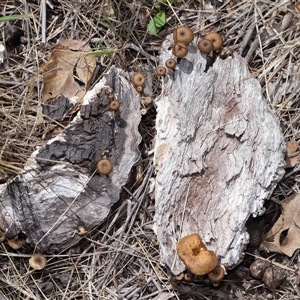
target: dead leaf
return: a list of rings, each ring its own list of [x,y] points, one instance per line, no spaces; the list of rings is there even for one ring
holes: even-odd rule
[[[296,194],[282,201],[282,214],[268,233],[263,243],[261,244],[260,249],[287,255],[291,257],[296,249],[300,248],[300,238],[299,240],[300,232],[300,194]]]
[[[85,91],[89,88],[91,79],[96,65],[96,61],[94,56],[84,56],[84,53],[91,50],[89,46],[83,41],[79,41],[67,39],[65,40],[61,40],[60,43],[53,47],[53,51],[49,62],[43,67],[43,80],[42,99],[44,103],[49,99],[52,99],[62,95],[68,99],[72,98],[78,102],[83,98]],[[75,81],[74,74],[75,72],[82,83],[82,87],[78,82]]]
[[[287,143],[287,147],[286,162],[286,168],[291,168],[296,166],[299,162],[299,154],[297,151],[299,147],[299,145],[296,141],[292,141]]]

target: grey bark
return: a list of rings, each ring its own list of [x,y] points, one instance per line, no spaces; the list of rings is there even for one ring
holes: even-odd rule
[[[21,232],[26,234],[27,242],[37,246],[38,251],[48,250],[46,252],[60,251],[78,241],[79,237],[75,232],[79,225],[89,229],[99,224],[108,214],[112,205],[118,201],[121,189],[126,183],[132,167],[138,160],[140,156],[138,148],[141,138],[137,128],[140,121],[140,102],[136,92],[128,80],[130,75],[112,66],[109,72],[85,97],[80,111],[73,121],[65,128],[63,132],[33,153],[24,170],[11,182],[1,187],[0,202],[0,226],[8,238],[13,237]],[[113,163],[114,167],[112,173],[106,176],[94,172],[97,161],[106,155]],[[109,101],[106,95],[113,92],[120,103],[121,116],[116,116],[109,108]]]
[[[155,195],[156,203],[155,228],[158,238],[162,263],[168,267],[175,276],[186,269],[176,254],[176,244],[180,238],[192,233],[199,233],[209,249],[214,250],[221,262],[231,268],[237,265],[241,260],[241,254],[250,239],[245,224],[250,215],[257,216],[264,213],[263,205],[284,173],[285,142],[278,121],[263,97],[259,83],[249,72],[247,64],[244,59],[236,54],[223,60],[217,58],[213,65],[209,66],[206,55],[201,54],[194,44],[190,44],[188,55],[179,62],[174,73],[171,69],[164,79],[161,97],[156,100],[157,109],[155,153],[156,177]],[[162,65],[171,55],[172,37],[168,37],[162,46],[160,61]]]

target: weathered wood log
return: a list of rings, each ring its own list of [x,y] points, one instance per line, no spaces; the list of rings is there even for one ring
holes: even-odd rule
[[[129,81],[129,75],[121,70],[112,67],[102,80],[90,91],[86,95],[80,111],[74,120],[64,129],[62,133],[34,152],[24,170],[11,182],[2,187],[0,198],[0,226],[8,238],[13,237],[21,232],[26,234],[27,242],[37,246],[40,251],[60,251],[76,242],[80,238],[76,231],[78,226],[84,226],[87,230],[99,224],[108,214],[112,205],[118,201],[121,189],[126,184],[132,167],[140,157],[138,146],[141,140],[138,130],[140,119],[140,101],[138,95]],[[94,172],[98,160],[106,156],[113,162],[113,170],[107,177]],[[107,94],[114,93],[116,99],[120,104],[120,117],[109,108],[109,101]]]
[[[251,76],[246,63],[243,58],[235,54],[223,60],[218,57],[210,67],[206,55],[201,54],[194,44],[189,44],[189,54],[178,63],[175,72],[168,70],[169,75],[164,78],[161,96],[156,101],[157,109],[155,155],[155,162],[157,170],[155,192],[156,206],[155,227],[160,247],[161,260],[175,276],[186,269],[176,254],[176,244],[181,237],[194,233],[199,233],[210,250],[214,250],[221,262],[231,268],[237,265],[241,260],[241,253],[247,245],[249,238],[245,224],[250,215],[257,216],[264,213],[263,205],[284,173],[285,144],[278,121],[262,96],[261,88],[258,81]],[[163,43],[160,58],[162,66],[171,56],[170,49],[173,41],[171,36]]]

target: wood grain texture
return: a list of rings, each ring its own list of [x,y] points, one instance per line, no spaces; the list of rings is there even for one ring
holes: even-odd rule
[[[76,233],[77,226],[82,224],[87,230],[100,223],[108,214],[112,205],[118,201],[121,189],[126,183],[132,167],[138,160],[140,156],[138,148],[141,138],[138,129],[140,118],[140,100],[129,80],[128,74],[116,68],[112,67],[102,80],[85,96],[83,105],[81,110],[72,122],[65,128],[63,132],[33,153],[24,170],[10,183],[2,187],[0,198],[0,228],[5,232],[7,237],[12,237],[21,232],[27,234],[27,242],[37,246],[37,250],[46,252],[60,251],[78,241],[79,237]],[[127,127],[119,127],[116,123],[112,112],[109,108],[109,102],[106,95],[113,92],[120,103],[121,116],[127,123]],[[97,161],[105,154],[114,164],[113,172],[106,176],[97,173],[93,175]]]
[[[156,101],[158,115],[156,123],[157,133],[155,147],[156,182],[155,193],[156,204],[155,227],[160,247],[161,261],[176,275],[186,269],[176,254],[176,242],[182,237],[192,233],[199,233],[209,249],[214,250],[222,263],[234,268],[241,260],[240,254],[250,240],[245,224],[250,215],[257,216],[264,213],[263,205],[284,173],[285,144],[278,121],[262,96],[261,88],[258,81],[250,75],[246,62],[238,54],[223,60],[217,58],[212,67],[208,67],[206,57],[199,52],[195,45],[191,43],[188,55],[181,60],[174,72],[170,70],[163,81],[162,95]],[[173,37],[168,37],[162,46],[160,61],[162,65],[171,56],[170,49]]]

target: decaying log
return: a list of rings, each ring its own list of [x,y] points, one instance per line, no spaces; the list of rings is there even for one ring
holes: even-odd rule
[[[80,111],[74,120],[65,128],[63,132],[33,153],[24,170],[11,182],[2,187],[0,198],[1,207],[0,212],[0,226],[8,238],[16,235],[21,232],[26,234],[28,242],[36,245],[38,250],[59,251],[71,245],[80,238],[76,233],[77,227],[81,225],[88,230],[101,222],[108,214],[112,205],[118,201],[121,188],[125,185],[132,167],[140,157],[138,146],[141,140],[138,130],[140,119],[140,101],[136,92],[129,81],[128,74],[114,67],[113,66],[100,82],[90,91],[86,95]],[[113,163],[113,172],[106,176],[94,172],[97,161],[106,155]],[[120,117],[109,109],[109,101],[107,97],[108,93],[114,93],[116,100],[120,102]]]
[[[245,224],[250,215],[257,216],[264,213],[263,205],[284,173],[284,165],[285,145],[278,121],[263,98],[259,82],[251,76],[245,60],[236,54],[223,60],[218,57],[211,67],[207,61],[207,56],[200,53],[194,44],[190,44],[188,55],[179,62],[174,72],[168,69],[169,75],[164,78],[161,96],[156,100],[157,110],[155,154],[156,176],[155,197],[156,203],[155,228],[158,238],[162,263],[168,267],[175,276],[186,269],[176,254],[176,244],[180,238],[192,233],[199,233],[209,249],[214,250],[222,263],[230,268],[236,266],[241,260],[241,254],[250,239]],[[168,37],[162,46],[160,61],[162,66],[171,55],[172,37]]]

